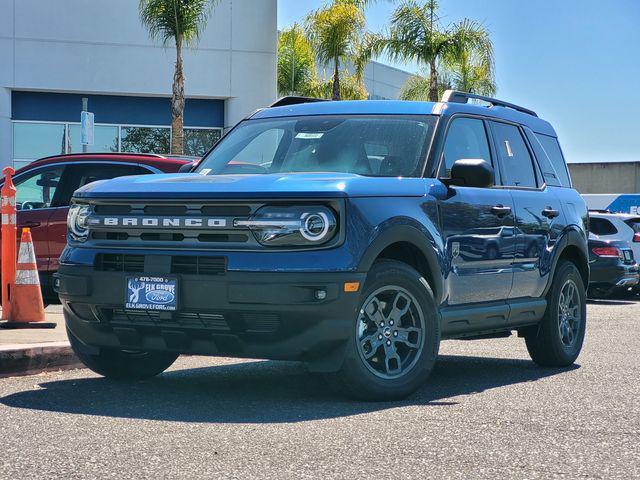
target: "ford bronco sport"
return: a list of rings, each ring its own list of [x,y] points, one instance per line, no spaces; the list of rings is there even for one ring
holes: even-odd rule
[[[92,370],[107,377],[132,379],[154,376],[169,367],[181,353],[305,361],[312,371],[327,373],[354,396],[367,399],[398,399],[412,392],[424,382],[435,364],[441,339],[476,339],[505,337],[516,331],[524,339],[532,360],[541,366],[566,367],[574,363],[582,347],[586,324],[585,289],[588,284],[587,209],[573,187],[553,127],[529,109],[491,98],[448,90],[441,102],[359,101],[334,102],[287,99],[255,113],[235,127],[189,173],[131,177],[93,183],[76,191],[68,220],[69,235],[55,283],[63,304],[70,342],[80,359]],[[477,251],[478,244],[496,249],[490,254]]]

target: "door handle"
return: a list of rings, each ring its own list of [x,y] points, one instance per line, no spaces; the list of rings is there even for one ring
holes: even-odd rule
[[[543,216],[548,217],[546,218],[552,219],[559,216],[559,211],[551,207],[547,207],[541,212]]]
[[[511,211],[511,207],[502,205],[496,205],[491,208],[491,213],[496,216],[501,217],[508,215]]]
[[[40,222],[32,221],[28,221],[17,225],[17,227],[18,229],[23,228],[34,228],[40,226],[41,224]]]

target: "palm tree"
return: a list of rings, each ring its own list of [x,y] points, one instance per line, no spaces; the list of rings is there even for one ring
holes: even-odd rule
[[[364,36],[366,23],[363,9],[352,2],[343,0],[335,0],[332,4],[323,7],[309,14],[306,20],[306,28],[310,40],[314,48],[318,61],[324,65],[331,65],[333,73],[332,100],[341,100],[340,87],[340,71],[341,63],[347,62],[355,56],[358,45]]]
[[[218,0],[140,0],[139,11],[141,21],[147,28],[152,39],[161,40],[165,46],[171,40],[175,41],[176,53],[176,60],[173,80],[171,106],[172,123],[171,154],[183,154],[184,144],[184,108],[185,104],[183,63],[182,54],[183,46],[191,46],[195,44],[205,27],[211,10]]]
[[[444,71],[451,84],[451,87],[457,90],[467,92],[488,96],[495,96],[497,89],[495,81],[493,64],[487,61],[487,59],[477,55],[476,52],[465,50],[457,61],[449,62],[445,62]]]
[[[295,23],[292,27],[283,30],[280,35],[278,41],[278,49],[277,82],[279,94],[283,96],[290,94],[310,95],[310,91],[317,74],[313,49],[301,27]]]
[[[386,52],[392,60],[414,61],[423,67],[429,67],[428,100],[438,101],[439,85],[438,71],[439,64],[452,65],[462,61],[466,52],[476,58],[487,67],[492,76],[493,69],[493,46],[487,29],[480,23],[467,19],[445,27],[441,25],[437,14],[438,4],[436,0],[429,0],[424,3],[419,3],[415,0],[405,0],[393,13],[388,34],[384,36],[373,36],[368,43],[373,54]]]

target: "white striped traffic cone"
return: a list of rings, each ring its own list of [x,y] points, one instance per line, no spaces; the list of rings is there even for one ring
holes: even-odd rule
[[[15,286],[10,300],[11,304],[10,317],[7,322],[0,324],[4,328],[55,328],[56,323],[45,323],[45,315],[34,249],[30,229],[25,227],[22,232],[16,270]]]

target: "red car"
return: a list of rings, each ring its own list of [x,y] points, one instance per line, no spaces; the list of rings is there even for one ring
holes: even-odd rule
[[[56,298],[51,287],[51,274],[58,269],[58,259],[66,244],[66,222],[70,199],[75,190],[91,182],[123,176],[160,173],[175,173],[184,165],[190,163],[193,159],[173,158],[149,154],[107,153],[83,153],[47,157],[33,162],[17,171],[13,178],[17,191],[16,205],[18,210],[17,217],[18,239],[23,227],[30,227],[33,239],[39,272],[44,296],[48,299]]]

